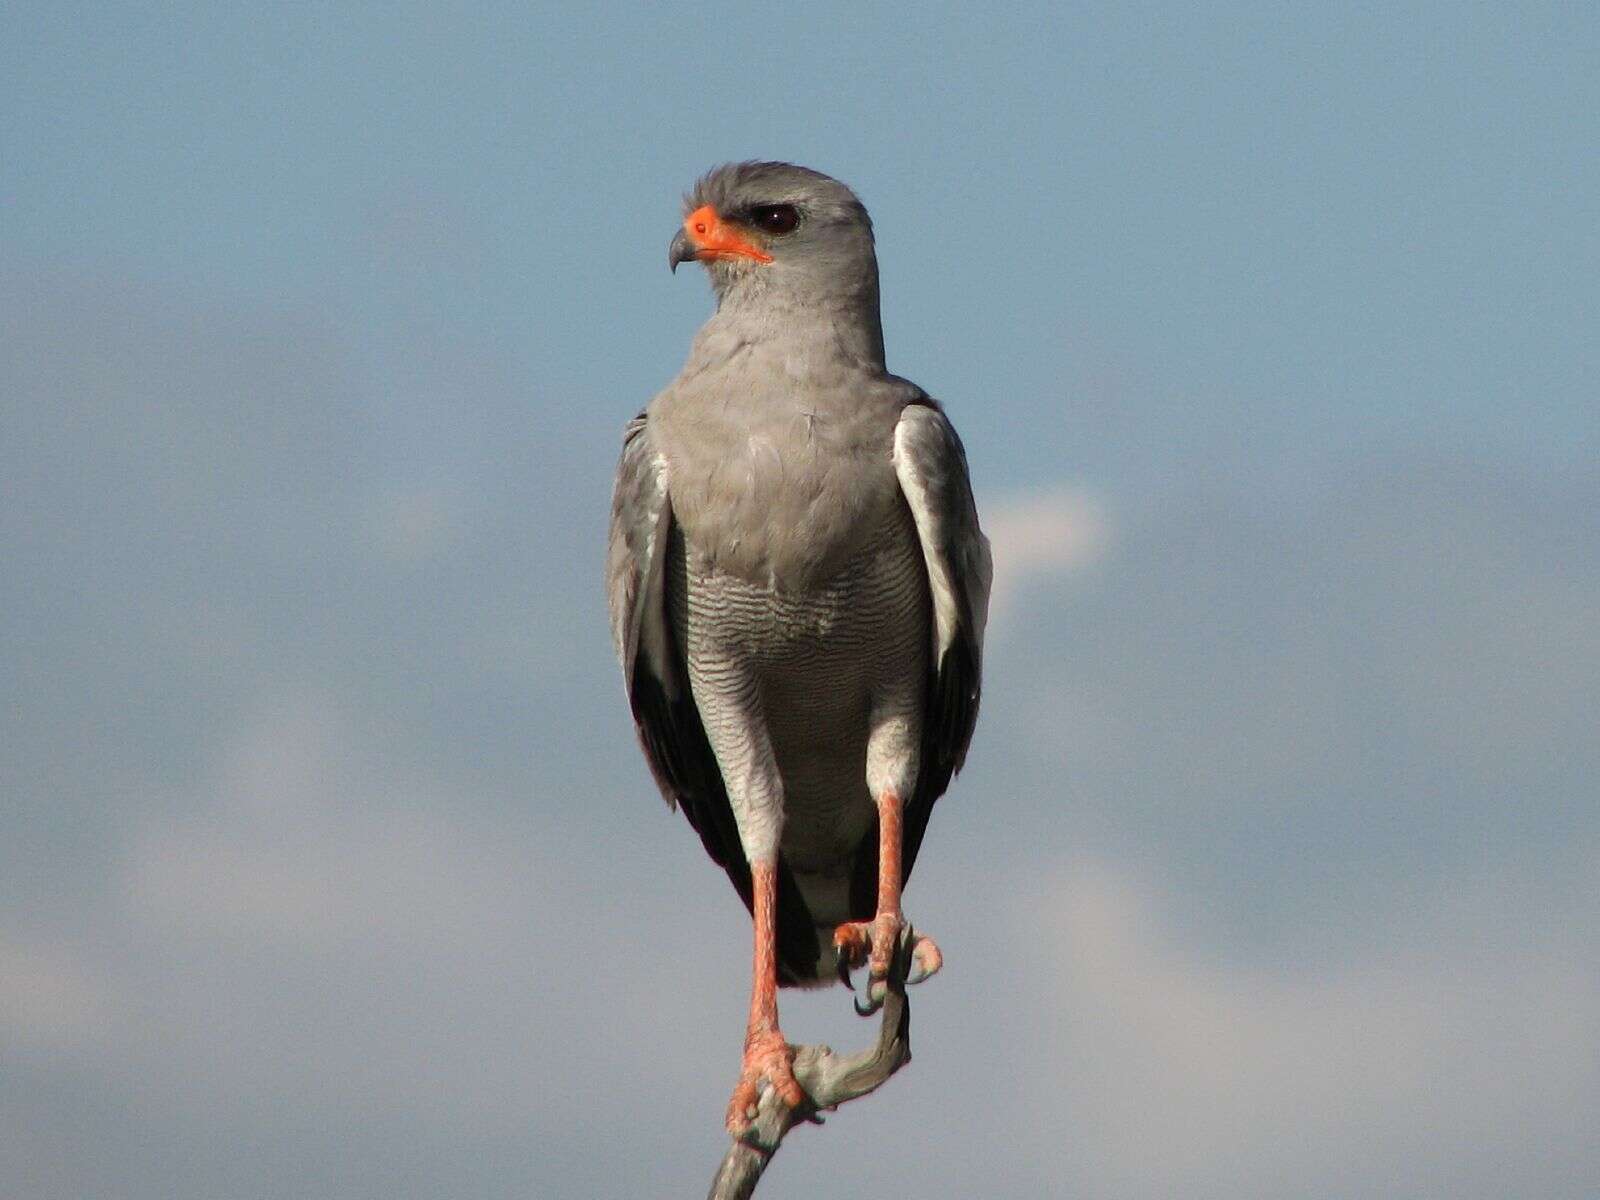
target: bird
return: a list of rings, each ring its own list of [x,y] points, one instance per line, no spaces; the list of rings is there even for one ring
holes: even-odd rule
[[[908,933],[901,900],[935,803],[964,763],[977,719],[992,559],[976,510],[964,447],[940,401],[886,369],[873,224],[857,194],[833,177],[788,162],[750,161],[716,166],[693,184],[669,248],[669,266],[703,264],[717,301],[676,378],[626,425],[610,514],[606,577],[612,631],[633,719],[648,767],[669,807],[681,808],[712,860],[725,871],[754,921],[751,999],[741,1066],[725,1121],[734,1137],[748,1130],[767,1087],[793,1109],[804,1101],[778,1014],[778,986],[823,987],[867,966],[862,1014],[881,1008],[898,938],[912,936],[908,982],[921,982],[943,964],[933,939]]]

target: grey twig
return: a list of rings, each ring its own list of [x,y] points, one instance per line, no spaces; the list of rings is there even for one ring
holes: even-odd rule
[[[874,1091],[911,1059],[909,1040],[909,1010],[904,983],[910,963],[914,935],[908,926],[902,934],[890,972],[876,1046],[849,1056],[838,1055],[825,1045],[796,1046],[794,1074],[807,1099],[799,1108],[789,1109],[770,1087],[761,1093],[756,1117],[747,1132],[730,1146],[711,1184],[707,1200],[745,1200],[753,1194],[761,1176],[790,1129],[803,1122],[822,1123],[821,1112]]]

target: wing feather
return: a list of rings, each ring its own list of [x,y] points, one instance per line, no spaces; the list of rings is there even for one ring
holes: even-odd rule
[[[918,781],[905,813],[903,874],[908,879],[934,804],[964,763],[977,718],[981,691],[982,651],[992,573],[990,546],[979,525],[964,449],[958,436],[936,401],[925,397],[907,405],[896,428],[893,458],[901,489],[912,512],[927,568],[934,613],[930,663]]]
[[[652,446],[644,413],[627,424],[614,491],[608,548],[607,583],[613,635],[638,736],[653,777],[668,805],[682,808],[713,860],[725,868],[748,905],[750,892],[749,875],[723,780],[689,688],[686,668],[667,615],[665,578],[675,533],[665,465]]]

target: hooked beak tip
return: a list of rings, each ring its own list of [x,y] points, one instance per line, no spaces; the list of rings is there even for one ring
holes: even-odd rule
[[[677,267],[682,263],[696,260],[698,249],[690,239],[685,230],[680,229],[674,237],[669,247],[669,270],[675,274]]]

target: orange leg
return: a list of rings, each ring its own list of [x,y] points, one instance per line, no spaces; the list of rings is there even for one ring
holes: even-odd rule
[[[880,834],[877,909],[872,922],[845,922],[836,929],[834,937],[842,976],[848,984],[848,967],[869,965],[867,1005],[856,1004],[864,1016],[880,1008],[887,994],[887,978],[900,934],[906,926],[901,909],[903,830],[903,801],[894,791],[886,791],[878,800]],[[914,966],[907,982],[917,984],[938,971],[942,965],[942,954],[932,939],[917,936],[912,948]]]
[[[776,870],[773,862],[752,863],[752,879],[754,895],[754,942],[752,995],[740,1077],[728,1106],[726,1121],[729,1132],[739,1137],[748,1127],[757,1110],[763,1079],[775,1090],[786,1105],[794,1109],[804,1101],[804,1094],[793,1074],[793,1054],[778,1025],[776,963]]]

